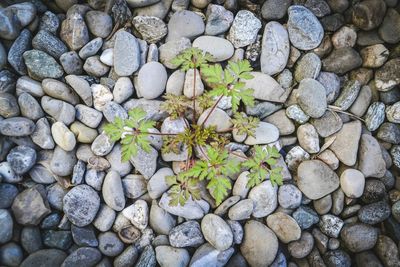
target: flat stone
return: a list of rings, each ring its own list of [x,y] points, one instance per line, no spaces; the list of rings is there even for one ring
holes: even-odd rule
[[[27,93],[23,93],[19,96],[18,101],[18,103],[20,107],[21,115],[28,118],[32,120],[37,120],[43,117],[44,117],[44,113],[39,103],[34,97]]]
[[[202,201],[194,201],[190,199],[186,201],[185,205],[181,206],[180,205],[176,206],[170,206],[169,201],[170,203],[171,199],[168,195],[168,193],[164,193],[161,198],[159,202],[160,207],[172,214],[178,216],[183,217],[190,220],[191,219],[199,219],[203,217],[205,213],[205,212],[202,208],[202,206],[198,203],[202,203]]]
[[[204,124],[205,127],[213,126],[216,127],[217,132],[221,131],[220,132],[224,131],[228,129],[232,126],[232,123],[229,116],[226,112],[221,109],[217,108],[214,109],[214,110],[209,116],[207,120]],[[210,112],[212,108],[209,108],[203,112],[200,116],[197,122],[198,125],[201,125],[205,120]]]
[[[194,40],[192,46],[200,49],[204,52],[207,52],[211,54],[213,59],[212,58],[211,62],[218,62],[227,60],[232,57],[232,56],[234,52],[234,48],[231,42],[223,38],[212,36],[200,36]]]
[[[15,16],[14,12],[10,9],[6,8],[2,8],[0,11],[0,26],[1,24],[0,30],[0,34],[1,38],[3,38],[7,40],[13,40],[17,38],[20,33],[21,26],[17,16]]]
[[[269,180],[265,181],[251,189],[248,196],[249,199],[253,200],[254,206],[253,212],[252,214],[255,218],[259,218],[264,217],[272,213],[276,209],[278,204],[277,195],[277,186],[273,186]]]
[[[18,105],[17,100],[14,95],[7,93],[0,93],[0,116],[7,118],[14,117],[20,115],[20,109]]]
[[[60,35],[61,39],[66,43],[70,50],[78,50],[88,43],[90,39],[89,38],[89,32],[87,27],[85,23],[83,15],[76,12],[67,17],[61,24]]]
[[[372,203],[364,206],[359,210],[358,215],[358,219],[362,222],[367,224],[374,225],[382,222],[389,218],[391,211],[390,205],[384,200],[378,202]]]
[[[64,77],[66,81],[83,101],[87,106],[92,106],[93,102],[92,91],[89,84],[86,80],[75,75],[68,75]]]
[[[99,51],[103,44],[103,39],[99,37],[97,37],[89,42],[83,47],[80,49],[79,53],[79,57],[83,59],[86,59],[91,56],[95,55]]]
[[[279,137],[279,131],[277,127],[272,124],[265,122],[259,122],[258,126],[257,127],[254,132],[254,137],[252,136],[248,136],[245,141],[246,146],[247,145],[266,144],[275,142]]]
[[[188,38],[188,39],[192,40],[203,33],[205,28],[204,22],[200,16],[194,12],[186,10],[182,10],[174,13],[171,17],[168,23],[168,30],[167,41],[171,41],[176,40],[182,37]]]
[[[268,227],[273,230],[279,239],[281,241],[286,244],[293,241],[300,239],[301,235],[301,230],[295,219],[294,219],[290,216],[282,212],[277,212],[268,216],[266,220]]]
[[[386,165],[382,155],[381,149],[379,144],[377,140],[373,136],[365,134],[362,134],[360,143],[359,152],[359,162],[358,166],[359,170],[363,173],[365,177],[377,177],[379,178],[384,176],[386,171]]]
[[[267,74],[259,72],[250,72],[254,79],[247,80],[243,80],[246,88],[250,88],[254,90],[253,96],[257,99],[282,103],[286,101],[285,91],[279,83],[273,78]]]
[[[118,31],[116,35],[114,47],[114,71],[120,76],[129,76],[133,74],[139,68],[140,60],[140,51],[139,44],[136,38],[131,34],[125,31]]]
[[[167,34],[168,33],[168,29],[166,24],[164,23],[162,19],[156,17],[146,16],[137,16],[132,19],[132,21],[133,27],[138,31],[141,36],[141,38],[149,43],[156,43],[163,39]]]
[[[322,60],[322,70],[329,72],[333,72],[339,75],[343,74],[359,67],[362,65],[362,59],[356,50],[350,47],[342,47],[344,48],[334,49],[329,55],[329,56]]]
[[[171,229],[169,233],[169,241],[172,246],[180,248],[185,247],[196,247],[204,243],[203,235],[198,222],[194,221],[187,221]]]
[[[93,11],[88,11],[85,15],[87,26],[89,30],[94,36],[104,38],[108,37],[112,30],[113,25],[111,16],[105,12],[96,10],[91,10]]]
[[[387,91],[391,89],[397,85],[400,84],[400,80],[399,69],[400,58],[395,58],[388,61],[380,68],[375,72],[375,85],[379,91]]]
[[[297,100],[299,105],[304,111],[308,115],[313,118],[319,118],[325,113],[327,106],[326,96],[326,92],[323,86],[317,81],[313,79],[307,78],[301,81],[299,85],[298,92]]]
[[[36,50],[30,50],[23,53],[24,61],[27,67],[29,76],[34,79],[38,80],[42,80],[46,78],[52,78],[56,79],[61,77],[64,72],[62,68],[55,60],[55,59],[50,56],[46,53],[42,51]]]
[[[43,249],[35,252],[31,254],[22,262],[20,266],[23,267],[34,267],[39,265],[44,267],[61,266],[61,265],[67,256],[67,255],[64,251],[57,249]]]
[[[216,249],[211,245],[209,243],[205,243],[197,249],[193,255],[191,260],[189,264],[189,266],[197,267],[206,266],[204,265],[217,266],[225,266],[230,258],[234,252],[234,248],[230,248],[224,251],[220,251]]]
[[[201,228],[205,239],[219,251],[223,251],[227,249],[232,245],[233,239],[233,235],[231,229],[227,223],[220,217],[216,215],[212,214],[206,214],[202,220],[201,224]]]
[[[122,252],[124,248],[124,244],[122,242],[115,233],[111,232],[104,232],[106,233],[102,233],[98,236],[99,242],[99,249],[102,253],[103,254],[110,257],[114,257],[118,255]]]
[[[375,228],[369,225],[360,223],[353,224],[344,226],[342,230],[340,235],[346,247],[350,250],[355,253],[372,249],[375,245],[378,239],[378,232],[377,228]]]
[[[22,145],[12,148],[7,156],[7,161],[16,174],[21,175],[27,173],[33,166],[36,162],[37,156],[36,152],[33,148],[26,146]]]
[[[208,35],[218,35],[227,31],[231,25],[233,21],[234,17],[231,11],[227,10],[222,6],[213,4],[209,4],[207,8],[206,15],[206,19],[205,34]]]
[[[2,135],[11,136],[26,136],[32,134],[32,133],[35,129],[35,125],[32,120],[22,117],[13,117],[11,118],[5,119],[0,121],[0,132]]]
[[[311,123],[315,128],[318,133],[321,137],[327,137],[338,132],[342,128],[343,124],[343,123],[342,119],[338,116],[335,115],[333,111],[332,111],[327,110],[323,116],[317,119],[313,119],[310,121]]]
[[[150,210],[149,220],[149,224],[152,229],[157,233],[161,234],[168,235],[172,229],[176,226],[176,220],[173,215],[172,215],[159,206],[156,201],[153,200]]]
[[[66,258],[61,266],[65,267],[70,266],[90,266],[94,265],[101,260],[102,255],[101,254],[99,250],[95,248],[85,247],[81,247],[69,254],[67,258]]]
[[[167,73],[165,67],[161,64],[157,62],[148,62],[140,68],[138,75],[137,85],[137,89],[140,96],[149,99],[153,99],[158,97],[164,92],[167,81]],[[147,79],[150,77],[159,77],[156,79]]]
[[[299,166],[297,171],[298,173],[298,179],[297,184],[300,190],[309,198],[313,200],[323,197],[337,189],[339,186],[339,179],[337,175],[326,164],[321,161],[317,160],[311,160],[307,161],[303,161]]]
[[[60,60],[60,62],[66,74],[73,74],[77,75],[82,74],[83,70],[83,63],[78,54],[76,51],[70,51],[61,55]]]

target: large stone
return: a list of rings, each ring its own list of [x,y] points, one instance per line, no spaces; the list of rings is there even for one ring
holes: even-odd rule
[[[254,131],[254,136],[248,136],[245,141],[244,143],[247,145],[266,144],[272,143],[278,140],[279,136],[279,131],[277,127],[272,124],[265,122],[259,122],[258,126],[257,127]]]
[[[233,21],[234,17],[231,11],[225,9],[223,6],[214,4],[209,4],[206,13],[206,19],[205,34],[208,35],[218,35],[223,33],[227,31],[231,25]]]
[[[176,40],[182,37],[188,38],[188,39],[192,40],[203,33],[205,28],[204,22],[200,16],[194,12],[186,10],[182,10],[174,13],[170,19],[168,23],[168,30],[167,41],[171,41]]]
[[[251,266],[258,267],[269,266],[274,260],[278,251],[278,240],[276,236],[273,231],[263,224],[254,220],[250,220],[245,224],[244,229],[244,238],[243,242],[240,247],[240,250],[243,256]]]
[[[146,99],[153,99],[158,97],[164,92],[168,76],[165,67],[161,64],[157,62],[148,62],[140,68],[138,75],[137,82],[137,88],[138,94]],[[157,79],[149,79],[149,77],[157,77]]]
[[[116,33],[113,58],[114,62],[114,72],[120,76],[129,76],[133,74],[139,68],[140,62],[140,49],[139,44],[136,38],[131,34],[125,31],[120,31]]]
[[[286,244],[290,242],[298,240],[301,236],[301,229],[295,219],[294,219],[290,216],[282,212],[277,212],[268,216],[266,220],[268,227],[272,229],[275,233],[279,239],[281,241]]]
[[[102,193],[105,203],[110,207],[117,211],[121,211],[125,206],[125,198],[121,179],[119,174],[115,171],[110,171],[106,176],[103,183],[102,189]]]
[[[372,249],[375,245],[378,239],[378,229],[366,224],[360,223],[353,224],[344,226],[342,230],[340,235],[346,247],[353,252],[356,253]]]
[[[397,85],[400,84],[400,58],[395,58],[388,61],[380,68],[375,72],[375,84],[378,90],[381,91],[386,91],[390,90]]]
[[[148,16],[137,16],[132,19],[132,21],[133,27],[138,31],[141,36],[141,38],[149,43],[156,43],[162,39],[166,34],[167,36],[168,30],[167,25],[160,18]]]
[[[66,43],[70,50],[78,50],[88,43],[90,39],[89,38],[89,32],[84,20],[83,15],[76,12],[71,14],[63,21],[61,25],[60,36],[62,40]]]
[[[323,86],[317,81],[313,79],[307,78],[300,82],[297,94],[297,100],[299,105],[304,111],[308,115],[313,118],[318,118],[324,115],[327,107],[326,92]]]
[[[234,248],[230,248],[224,251],[220,251],[216,249],[211,245],[209,243],[205,243],[197,249],[193,255],[191,260],[188,266],[195,267],[210,266],[214,266],[219,267],[226,266],[227,262],[234,252]]]
[[[261,71],[269,75],[273,75],[278,73],[282,71],[285,67],[287,63],[289,57],[290,47],[289,39],[287,31],[280,23],[272,21],[268,23],[265,27],[262,42],[261,54],[260,57]]]
[[[355,5],[352,10],[352,21],[354,25],[360,28],[365,31],[372,30],[380,25],[385,15],[386,10],[386,6],[385,1],[381,0],[365,0]]]
[[[227,40],[223,38],[212,36],[200,36],[193,41],[193,45],[191,46],[201,49],[202,51],[210,53],[212,55],[212,59],[211,62],[217,62],[224,61],[232,57],[232,56],[234,52],[234,48],[232,44]]]
[[[183,223],[173,228],[169,231],[169,242],[171,246],[179,248],[186,247],[196,247],[204,243],[203,235],[199,223],[196,221],[190,220]]]
[[[290,40],[293,45],[297,48],[303,50],[310,50],[316,48],[321,43],[324,33],[322,26],[318,20],[315,16],[310,10],[305,7],[299,5],[295,5],[288,8],[288,31]]]
[[[185,249],[175,248],[170,246],[166,246],[162,245],[164,246],[157,246],[155,249],[157,262],[162,266],[167,267],[175,267],[173,266],[182,267],[187,266],[190,260],[190,256],[187,250]]]
[[[21,75],[25,75],[27,74],[27,70],[25,64],[23,60],[23,53],[30,49],[31,47],[32,36],[31,32],[27,29],[24,29],[13,43],[8,52],[8,60],[9,64],[13,67],[15,71]]]
[[[24,61],[27,67],[29,76],[34,79],[38,80],[42,80],[46,78],[52,78],[56,79],[61,77],[64,72],[61,66],[57,63],[55,59],[46,53],[42,51],[36,50],[30,50],[23,53]]]
[[[35,252],[31,254],[22,262],[20,266],[23,267],[38,267],[36,266],[46,267],[61,266],[67,255],[64,251],[57,249],[44,249]]]
[[[205,212],[200,204],[204,204],[203,200],[197,201],[192,200],[191,198],[188,200],[186,202],[182,207],[181,205],[175,206],[171,206],[170,203],[171,199],[168,195],[168,193],[164,193],[161,198],[159,202],[160,207],[172,214],[178,216],[188,219],[199,219],[203,217],[205,213]]]
[[[336,49],[331,52],[328,57],[322,60],[322,68],[324,71],[333,72],[337,74],[341,75],[358,67],[362,66],[362,59],[356,50],[350,47],[344,47],[342,48]]]
[[[317,160],[310,160],[308,161],[303,161],[299,166],[297,171],[298,175],[297,184],[300,190],[309,198],[313,200],[319,199],[331,193],[336,190],[339,186],[339,179],[337,175],[330,168],[330,167],[321,161]]]
[[[246,88],[250,88],[254,90],[253,96],[257,99],[263,100],[282,103],[286,101],[287,95],[286,97],[285,91],[279,83],[273,78],[267,74],[259,72],[251,72],[250,74],[254,77],[249,80],[243,80]]]
[[[233,236],[232,231],[229,225],[220,217],[216,215],[212,214],[207,214],[202,220],[201,224],[201,228],[205,239],[218,250],[223,251],[229,248],[232,244],[233,240]]]
[[[251,44],[256,41],[257,34],[261,27],[261,21],[251,12],[247,10],[240,10],[236,15],[233,22],[228,35],[227,39],[231,41],[235,48],[243,47]]]
[[[278,205],[277,194],[277,186],[273,186],[269,180],[265,181],[251,189],[248,196],[249,199],[253,200],[254,206],[252,215],[256,218],[261,218],[266,216],[272,213],[276,209]]]
[[[178,39],[169,41],[159,47],[159,54],[160,62],[166,67],[170,69],[175,69],[179,67],[178,65],[173,64],[172,60],[184,50],[190,47],[191,43],[189,39],[183,37]]]
[[[384,176],[386,171],[386,165],[382,155],[382,151],[378,142],[373,136],[366,134],[362,134],[361,138],[359,150],[359,164],[358,169],[363,173],[365,177],[377,177],[379,178]]]

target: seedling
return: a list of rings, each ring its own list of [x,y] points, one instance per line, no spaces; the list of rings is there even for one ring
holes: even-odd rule
[[[190,199],[199,200],[201,197],[199,183],[205,182],[207,189],[218,205],[227,197],[232,185],[230,178],[244,169],[248,169],[250,173],[247,186],[250,188],[259,184],[266,179],[270,179],[272,184],[282,185],[282,168],[276,166],[277,160],[280,156],[279,151],[274,147],[268,147],[254,146],[254,153],[250,157],[239,155],[233,151],[229,151],[225,146],[229,141],[232,131],[239,135],[254,136],[254,130],[260,122],[258,118],[248,116],[240,110],[242,104],[249,106],[254,105],[253,89],[246,88],[244,80],[248,80],[254,78],[251,74],[252,68],[247,60],[241,60],[234,62],[229,62],[225,69],[219,64],[210,65],[211,55],[196,48],[189,48],[184,51],[172,61],[184,71],[194,70],[193,97],[179,96],[168,94],[164,96],[165,101],[161,107],[169,114],[171,119],[183,119],[186,127],[183,132],[174,134],[154,133],[155,122],[147,119],[146,114],[143,110],[136,108],[129,111],[129,118],[125,120],[118,118],[112,123],[105,126],[104,130],[113,142],[121,139],[122,151],[122,160],[126,161],[137,154],[139,148],[149,152],[151,145],[149,135],[161,135],[163,139],[162,153],[179,153],[183,146],[187,151],[187,157],[184,168],[178,174],[167,177],[167,182],[171,187],[168,192],[171,206],[183,205]],[[207,122],[224,96],[231,100],[233,116],[231,120],[233,127],[222,132],[218,132],[215,126],[205,126]],[[197,69],[201,79],[206,81],[210,88],[200,96],[195,96]],[[201,125],[197,123],[199,110],[203,111],[207,108],[211,108]],[[242,163],[233,158],[242,158]]]

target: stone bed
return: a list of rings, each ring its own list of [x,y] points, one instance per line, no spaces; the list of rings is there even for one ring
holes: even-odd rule
[[[400,216],[400,1],[394,0],[150,0],[54,0],[2,0],[0,4],[0,266],[169,266],[232,266],[391,266],[399,266]],[[211,53],[215,62],[224,64],[228,60],[248,59],[254,68],[253,79],[245,83],[254,90],[255,106],[242,107],[246,113],[262,120],[252,144],[274,144],[280,149],[284,185],[274,187],[268,179],[250,190],[245,187],[248,171],[231,178],[232,190],[226,200],[218,207],[203,187],[203,199],[173,207],[169,205],[165,177],[177,171],[181,158],[161,153],[159,143],[154,143],[153,153],[143,153],[126,162],[121,162],[121,145],[111,141],[101,128],[118,117],[125,117],[131,108],[140,107],[166,128],[174,129],[179,126],[160,108],[165,93],[190,96],[194,78],[193,72],[178,70],[171,60],[182,51],[193,46]],[[220,105],[212,120],[222,127],[230,128],[231,104],[228,99]],[[230,146],[248,155],[252,147],[233,138]],[[207,84],[199,80],[196,90],[207,91]]]

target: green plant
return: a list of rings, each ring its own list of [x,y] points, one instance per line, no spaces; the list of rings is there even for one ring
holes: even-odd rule
[[[161,108],[168,113],[171,119],[183,119],[186,128],[181,132],[176,134],[156,133],[150,130],[155,127],[155,122],[146,119],[146,113],[139,109],[132,109],[129,113],[129,118],[125,120],[118,118],[113,123],[106,125],[104,129],[113,141],[121,140],[123,161],[137,154],[139,147],[148,152],[150,145],[148,135],[161,135],[163,139],[162,153],[179,153],[186,149],[187,155],[185,165],[178,174],[167,177],[167,183],[171,186],[168,192],[170,199],[170,205],[184,205],[190,198],[200,200],[200,192],[199,183],[205,183],[207,189],[218,205],[226,198],[232,186],[230,178],[244,168],[250,171],[247,187],[252,187],[269,178],[273,184],[282,184],[281,168],[275,166],[280,155],[276,147],[266,147],[254,146],[254,155],[249,157],[240,155],[233,151],[228,151],[225,147],[233,130],[240,135],[254,136],[254,131],[259,122],[258,118],[248,116],[241,111],[241,103],[247,106],[254,105],[253,89],[246,88],[244,80],[252,79],[252,69],[247,59],[228,63],[225,69],[219,64],[210,65],[211,55],[196,48],[188,48],[171,61],[185,71],[194,70],[193,97],[179,96],[168,94],[164,95],[165,100]],[[205,126],[206,122],[217,107],[224,96],[231,100],[233,116],[231,120],[233,127],[223,132],[217,132],[216,126]],[[209,89],[200,96],[195,97],[196,81],[196,75],[207,82]],[[199,114],[210,107],[207,115],[201,124],[197,124]],[[234,158],[242,158],[240,162]]]

